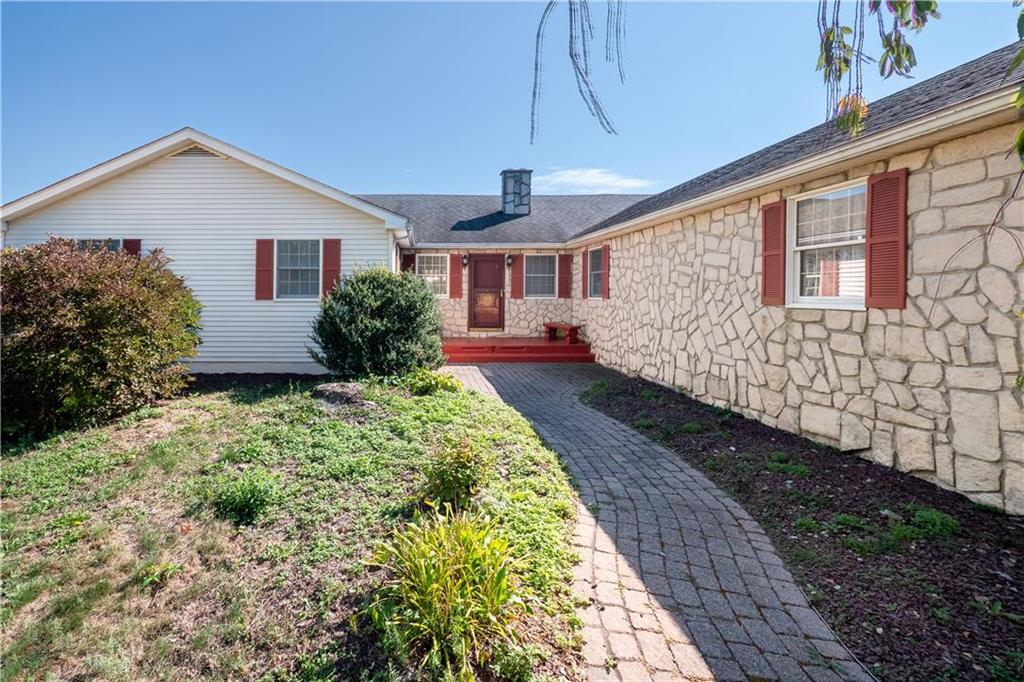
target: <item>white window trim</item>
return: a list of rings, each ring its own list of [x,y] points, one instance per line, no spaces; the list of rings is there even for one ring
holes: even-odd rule
[[[849,188],[867,185],[867,178],[861,178],[812,190],[788,197],[786,207],[786,307],[796,309],[850,310],[861,311],[866,310],[866,297],[815,297],[799,296],[799,271],[796,255],[799,251],[860,244],[866,244],[866,231],[865,239],[853,240],[801,247],[796,247],[796,203],[801,200]]]
[[[551,252],[538,252],[540,253],[523,254],[524,259],[523,264],[523,283],[524,299],[528,298],[536,300],[552,300],[558,298],[559,270],[559,254]],[[554,291],[553,295],[531,295],[526,292],[526,282],[527,278],[526,265],[526,258],[544,256],[554,257],[555,261],[554,284]]]
[[[451,275],[450,271],[451,265],[451,261],[450,254],[446,253],[417,253],[414,269],[415,276],[420,276],[420,269],[419,265],[421,257],[427,256],[432,257],[443,257],[445,265],[444,281],[445,291],[443,295],[438,293],[434,295],[436,299],[446,299],[450,298],[450,281]]]
[[[601,252],[603,247],[599,246],[600,247],[592,248],[587,250],[587,283],[588,299],[599,299],[603,298],[603,289],[604,279],[607,275],[603,270],[603,254],[602,257],[602,268],[601,272],[602,276],[601,285],[602,285],[596,293],[592,290],[591,283],[591,276],[593,272],[590,266],[591,262],[590,258],[590,254],[594,252]]]
[[[298,302],[319,301],[322,295],[323,269],[323,261],[324,255],[323,242],[323,238],[316,239],[319,243],[318,275],[317,278],[317,295],[312,297],[278,297],[278,241],[311,241],[315,239],[296,237],[290,237],[288,238],[274,238],[273,269],[273,300],[284,302]]]

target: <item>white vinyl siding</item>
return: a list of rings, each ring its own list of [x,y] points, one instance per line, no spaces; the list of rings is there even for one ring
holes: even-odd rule
[[[391,264],[393,242],[381,220],[232,159],[204,156],[167,156],[10,222],[4,245],[17,247],[46,240],[48,234],[81,239],[140,238],[143,253],[160,246],[173,261],[172,268],[185,279],[202,303],[203,342],[193,366],[201,371],[205,362],[224,370],[226,363],[248,363],[257,372],[259,367],[315,369],[307,354],[311,321],[318,311],[317,298],[255,301],[255,247],[257,239],[342,240],[342,275],[366,266]]]
[[[524,263],[525,293],[525,298],[555,298],[557,289],[557,256],[552,254],[544,254],[542,255],[526,255]]]

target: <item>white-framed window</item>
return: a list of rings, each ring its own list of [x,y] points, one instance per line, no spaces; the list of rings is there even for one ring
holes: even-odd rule
[[[426,281],[435,295],[439,297],[447,297],[449,293],[448,286],[448,270],[449,258],[448,254],[417,254],[415,271],[418,276]]]
[[[787,304],[794,307],[845,308],[864,309],[865,282],[866,182],[858,181],[822,189],[792,197],[787,200]]]
[[[122,248],[122,240],[119,238],[91,238],[89,239],[77,239],[75,243],[76,249],[82,251],[97,251],[101,250],[118,251]]]
[[[603,280],[604,274],[603,269],[602,248],[597,248],[588,251],[588,296],[592,298],[600,298],[603,293]]]
[[[557,294],[557,256],[553,254],[529,254],[524,256],[524,290],[526,298],[555,298]]]
[[[291,239],[287,240],[277,239],[276,244],[275,290],[277,299],[317,299],[320,294],[321,274],[320,239]]]

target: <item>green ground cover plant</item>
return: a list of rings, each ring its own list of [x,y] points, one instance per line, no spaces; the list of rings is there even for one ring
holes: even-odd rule
[[[370,627],[353,627],[353,622],[389,574],[369,564],[376,543],[407,524],[423,496],[424,472],[433,455],[464,444],[493,458],[492,470],[476,482],[474,512],[496,523],[487,532],[509,548],[510,577],[525,606],[512,624],[517,640],[493,647],[486,664],[508,679],[578,668],[579,659],[570,570],[575,558],[570,541],[577,500],[559,461],[518,413],[495,399],[462,390],[415,397],[403,385],[364,384],[365,404],[328,409],[310,396],[313,383],[283,382],[268,385],[227,383],[199,387],[188,395],[137,411],[113,424],[58,434],[33,445],[5,450],[0,475],[0,534],[2,538],[0,618],[4,627],[0,680],[57,678],[292,679],[342,680],[407,675],[416,660],[393,655]]]

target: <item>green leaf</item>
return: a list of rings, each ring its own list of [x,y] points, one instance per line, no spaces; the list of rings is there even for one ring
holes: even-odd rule
[[[1022,167],[1024,167],[1024,127],[1019,129],[1015,140],[1014,147],[1021,161]]]
[[[1024,39],[1024,12],[1023,10],[1018,18],[1017,25],[1018,35],[1020,39]]]
[[[1011,73],[1023,63],[1024,63],[1024,49],[1021,49],[1015,57],[1008,68],[1007,75]]]

